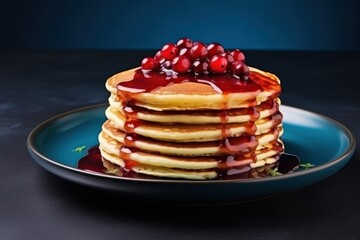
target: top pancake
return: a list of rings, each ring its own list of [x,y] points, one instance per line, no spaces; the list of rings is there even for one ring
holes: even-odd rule
[[[280,80],[273,74],[250,67],[250,79],[246,82],[238,80],[233,88],[235,91],[225,93],[209,79],[202,79],[199,77],[195,82],[185,79],[178,81],[177,76],[168,76],[162,75],[168,80],[168,84],[147,91],[145,86],[150,83],[145,81],[151,81],[145,73],[141,75],[140,80],[138,76],[137,81],[144,81],[144,84],[138,84],[136,86],[143,85],[144,89],[131,87],[130,81],[134,81],[136,74],[139,74],[138,68],[131,69],[114,75],[107,80],[106,87],[112,94],[122,97],[124,101],[132,101],[134,105],[140,106],[145,108],[159,111],[166,110],[183,110],[216,109],[224,109],[243,108],[255,106],[265,101],[269,98],[276,98],[280,93]]]

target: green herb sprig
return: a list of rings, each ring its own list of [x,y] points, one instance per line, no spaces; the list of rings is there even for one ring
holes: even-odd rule
[[[269,169],[268,171],[268,175],[273,176],[279,176],[283,174],[279,172],[278,173],[278,168],[273,168],[275,169]]]
[[[86,145],[82,145],[84,146],[80,146],[72,150],[72,152],[80,153],[84,151],[86,147]]]
[[[316,165],[314,165],[310,163],[302,163],[304,164],[299,164],[300,167],[304,168],[304,170],[306,170],[315,166]]]

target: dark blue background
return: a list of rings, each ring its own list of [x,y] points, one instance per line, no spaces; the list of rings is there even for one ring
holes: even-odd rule
[[[313,0],[294,1],[268,0],[252,0],[242,1],[218,0],[214,1],[178,0],[162,1],[158,0],[144,1],[135,0],[127,1],[106,0],[100,1],[71,0],[57,1],[44,0],[26,1],[13,0],[1,3],[0,14],[1,33],[0,42],[0,48],[5,49],[79,49],[132,49],[139,48],[143,49],[158,48],[168,42],[175,42],[179,37],[186,36],[206,43],[215,41],[220,42],[227,48],[258,49],[327,50],[349,50],[360,49],[359,25],[360,21],[358,1],[340,0],[329,1]]]

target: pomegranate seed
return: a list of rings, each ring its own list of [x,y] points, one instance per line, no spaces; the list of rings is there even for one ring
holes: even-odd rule
[[[163,63],[165,60],[161,53],[161,51],[159,51],[155,54],[154,59],[160,63]]]
[[[231,54],[234,58],[235,61],[240,61],[244,62],[245,60],[245,56],[239,49],[235,49],[235,50],[231,52]]]
[[[143,70],[152,70],[156,69],[159,65],[159,64],[155,59],[151,57],[147,57],[142,60],[141,66]]]
[[[189,59],[191,59],[192,58],[190,53],[190,49],[186,48],[182,48],[181,50],[180,48],[179,55],[180,56],[185,56]]]
[[[167,60],[171,60],[175,58],[178,54],[178,47],[177,49],[176,45],[172,44],[168,44],[164,45],[161,51],[162,56]]]
[[[226,72],[227,67],[228,63],[228,62],[224,56],[218,55],[216,55],[211,58],[209,65],[210,70],[214,72],[215,73],[222,73]]]
[[[221,56],[223,56],[227,59],[229,67],[235,60],[234,59],[234,58],[229,51],[225,53],[222,53]]]
[[[161,65],[166,69],[170,69],[171,67],[171,62],[172,61],[168,60],[166,61]]]
[[[232,73],[235,75],[239,76],[241,79],[248,80],[249,74],[249,69],[247,65],[244,62],[240,61],[235,61],[232,65]]]
[[[191,48],[193,45],[192,41],[188,38],[183,38],[179,39],[179,40],[176,45],[179,49],[182,48]]]
[[[197,74],[208,73],[209,65],[210,64],[206,61],[196,60],[192,65],[192,69],[195,74]]]
[[[191,63],[189,59],[185,56],[178,56],[174,58],[171,63],[172,64],[172,68],[175,72],[182,73],[188,72],[190,69]]]
[[[207,46],[208,53],[208,57],[210,58],[216,55],[224,53],[224,49],[220,44],[216,43],[211,43],[211,44]]]
[[[208,53],[207,49],[205,45],[199,42],[190,49],[190,52],[192,59],[205,59],[207,57],[207,53]]]

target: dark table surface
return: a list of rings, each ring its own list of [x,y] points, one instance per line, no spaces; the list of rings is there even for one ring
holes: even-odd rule
[[[115,73],[138,65],[144,56],[152,55],[154,51],[59,51],[55,52],[30,52],[24,53],[4,52],[0,53],[0,218],[0,239],[243,239],[360,239],[360,155],[358,149],[346,167],[326,180],[308,187],[265,200],[245,204],[226,206],[168,206],[134,201],[74,184],[53,175],[39,166],[29,155],[26,146],[26,139],[31,129],[41,122],[57,114],[77,108],[107,101],[108,93],[104,87],[105,79]],[[282,81],[283,91],[281,96],[283,104],[298,107],[326,115],[346,125],[355,135],[360,143],[360,101],[359,86],[360,52],[307,52],[247,51],[247,61],[250,65],[276,73]]]

